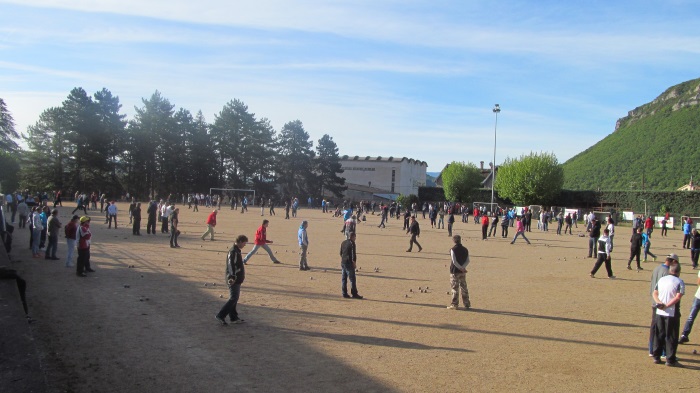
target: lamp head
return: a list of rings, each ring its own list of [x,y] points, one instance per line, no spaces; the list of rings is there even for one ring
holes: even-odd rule
[[[501,110],[499,104],[495,104],[494,109],[493,107],[493,112],[495,113],[499,113]]]

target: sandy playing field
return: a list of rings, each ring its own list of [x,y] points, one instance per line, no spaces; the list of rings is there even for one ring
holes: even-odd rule
[[[193,212],[181,206],[181,249],[170,249],[166,234],[145,235],[145,210],[141,237],[132,236],[125,204],[120,204],[120,228],[108,230],[98,211],[93,220],[92,266],[98,271],[81,279],[61,262],[30,258],[27,229],[16,231],[14,259],[28,282],[28,299],[35,332],[52,392],[324,392],[602,391],[606,392],[700,390],[700,355],[693,355],[693,350],[700,350],[700,333],[691,334],[691,343],[679,346],[679,361],[686,367],[677,369],[652,364],[647,351],[650,318],[649,281],[655,262],[646,262],[642,273],[626,270],[630,228],[618,228],[612,261],[617,280],[608,280],[603,268],[593,280],[588,275],[594,261],[586,258],[588,240],[575,235],[584,231],[581,224],[572,236],[555,236],[555,231],[530,233],[531,246],[519,239],[515,246],[499,236],[482,242],[478,225],[455,223],[455,234],[461,234],[472,258],[467,279],[473,308],[469,311],[448,310],[450,240],[445,229],[431,229],[429,220],[420,219],[422,252],[405,253],[409,238],[401,228],[402,222],[391,218],[386,229],[378,229],[379,217],[369,215],[367,221],[358,225],[358,287],[365,300],[342,299],[340,291],[339,251],[342,221],[318,210],[300,209],[297,219],[285,220],[282,207],[272,218],[267,233],[281,265],[273,265],[262,248],[248,263],[238,310],[247,323],[221,327],[213,317],[229,295],[224,282],[225,256],[236,234],[246,234],[251,240],[262,219],[259,208],[252,208],[246,214],[221,208],[215,242],[199,240],[209,209]],[[688,251],[681,249],[680,231],[669,231],[670,237],[661,239],[656,231],[652,251],[661,257],[673,251],[680,255],[687,292],[681,311],[686,316],[696,289],[697,272],[690,269]],[[309,271],[298,271],[297,229],[302,219],[309,220]],[[59,207],[61,219],[65,225],[74,206]],[[65,240],[61,235],[58,256],[65,257]]]

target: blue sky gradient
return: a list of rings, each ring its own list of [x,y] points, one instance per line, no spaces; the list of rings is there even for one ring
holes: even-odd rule
[[[495,1],[370,1],[270,0],[244,1],[26,0],[0,0],[0,96],[5,100],[21,132],[37,121],[42,110],[59,105],[77,85],[92,93],[106,87],[121,99],[124,113],[131,119],[137,106],[157,89],[177,107],[202,112],[210,123],[226,102],[236,98],[245,102],[258,117],[267,117],[278,131],[288,121],[300,119],[315,143],[326,132],[335,139],[341,154],[408,157],[427,161],[430,171],[438,171],[450,161],[490,162],[493,156],[494,104],[499,103],[497,162],[534,151],[553,151],[562,163],[612,132],[616,121],[632,109],[652,100],[671,85],[699,77],[700,43],[700,1]]]

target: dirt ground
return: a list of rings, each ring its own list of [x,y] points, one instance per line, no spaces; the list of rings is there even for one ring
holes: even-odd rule
[[[301,209],[296,219],[285,220],[282,207],[271,219],[267,234],[282,265],[273,265],[263,249],[249,261],[238,309],[246,324],[221,327],[213,317],[228,296],[223,277],[226,253],[236,235],[245,234],[252,240],[263,218],[255,207],[245,214],[221,208],[215,242],[199,240],[209,208],[194,212],[181,206],[181,249],[171,249],[165,234],[132,236],[124,203],[119,205],[119,229],[108,229],[98,212],[93,212],[92,266],[98,271],[83,280],[62,262],[30,258],[27,229],[16,232],[14,258],[28,282],[28,298],[35,332],[51,392],[278,392],[344,392],[573,391],[638,392],[686,389],[700,391],[700,355],[699,334],[688,344],[679,346],[679,360],[686,368],[675,369],[651,363],[647,349],[650,317],[649,280],[656,262],[643,263],[644,272],[626,270],[630,228],[618,228],[613,267],[617,280],[608,280],[603,269],[595,280],[587,276],[594,262],[587,258],[587,238],[575,236],[584,231],[581,224],[572,236],[555,236],[555,230],[528,233],[532,246],[520,240],[513,246],[499,236],[482,242],[477,224],[456,222],[455,233],[462,235],[472,257],[467,278],[473,308],[469,311],[449,310],[449,238],[445,229],[432,229],[428,220],[420,218],[422,252],[405,253],[409,240],[399,220],[391,219],[386,229],[378,229],[379,216],[371,216],[358,226],[358,287],[365,300],[343,299],[340,292],[339,250],[342,220],[316,210]],[[669,237],[661,239],[656,231],[652,249],[659,257],[675,251],[680,255],[687,292],[681,311],[686,316],[696,289],[697,272],[690,269],[688,251],[680,249],[682,234],[672,230]],[[309,220],[309,271],[298,271],[296,236],[301,219]],[[58,208],[65,225],[74,206]],[[61,235],[58,256],[65,257],[65,241]]]

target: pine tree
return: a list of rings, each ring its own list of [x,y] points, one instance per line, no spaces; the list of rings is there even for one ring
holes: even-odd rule
[[[325,191],[332,193],[336,197],[342,197],[343,193],[347,188],[345,185],[345,179],[339,176],[343,171],[337,146],[333,139],[328,134],[324,134],[322,138],[318,141],[316,148],[317,155],[316,164],[316,173],[319,180],[320,189],[318,193],[322,198]]]

